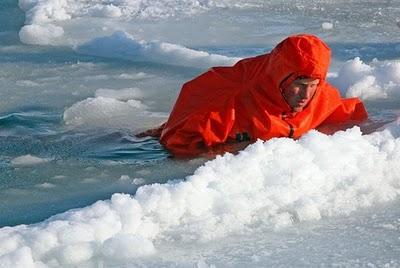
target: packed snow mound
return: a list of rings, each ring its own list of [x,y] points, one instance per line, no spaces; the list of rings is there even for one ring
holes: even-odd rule
[[[141,40],[137,40],[125,32],[115,32],[112,36],[96,38],[76,48],[77,52],[84,54],[99,56],[110,58],[116,58],[136,61],[151,62],[201,68],[206,68],[218,65],[232,65],[241,59],[240,58],[223,56],[224,55],[210,54],[203,51],[193,50],[177,44],[168,43],[155,41],[149,42]]]
[[[124,194],[114,194],[110,200],[99,201],[90,206],[54,216],[39,224],[0,228],[0,263],[8,267],[77,266],[94,265],[100,261],[104,263],[125,264],[131,259],[146,257],[157,252],[157,242],[168,241],[180,241],[184,242],[207,241],[259,226],[278,230],[283,227],[302,221],[318,220],[324,217],[348,214],[357,209],[397,199],[400,194],[400,122],[387,126],[386,130],[363,136],[357,127],[328,136],[313,130],[297,141],[286,138],[276,138],[266,142],[259,141],[242,151],[238,155],[226,154],[206,163],[183,181],[178,180],[163,184],[146,185],[139,188],[135,196]]]
[[[331,78],[330,81],[341,90],[346,97],[359,97],[364,100],[382,99],[391,98],[400,99],[400,61],[397,60],[393,61],[382,61],[374,60],[368,64],[363,62],[358,56],[352,60],[345,62],[339,71],[336,77]]]

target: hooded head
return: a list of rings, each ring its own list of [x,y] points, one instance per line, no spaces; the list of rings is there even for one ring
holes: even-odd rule
[[[289,77],[294,77],[302,76],[311,77],[316,79],[325,80],[330,62],[330,49],[323,41],[314,35],[301,34],[288,37],[276,46],[271,53],[271,57],[270,64],[272,64],[274,82],[280,85],[283,81]]]
[[[323,41],[314,35],[304,34],[299,34],[288,37],[277,45],[270,53],[266,65],[264,77],[268,80],[267,83],[269,85],[267,94],[273,98],[271,99],[281,98],[281,88],[287,87],[290,84],[298,77],[306,77],[315,79],[319,79],[320,83],[324,83],[330,62],[330,49]]]

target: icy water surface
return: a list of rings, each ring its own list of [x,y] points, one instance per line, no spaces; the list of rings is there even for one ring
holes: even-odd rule
[[[400,126],[396,121],[400,114],[400,2],[396,1],[185,1],[97,1],[5,0],[0,6],[0,228],[0,267],[129,267],[134,266],[167,267],[308,267],[313,266],[396,267],[400,266],[400,214],[399,209],[400,181]],[[214,159],[174,160],[154,138],[135,138],[134,133],[159,125],[166,120],[182,84],[212,66],[232,64],[241,58],[267,52],[286,36],[298,32],[315,33],[326,41],[332,49],[332,63],[328,78],[346,97],[358,96],[364,100],[371,120],[363,125],[372,133],[363,136],[357,127],[331,136],[311,132],[298,141],[279,139],[254,144],[237,155],[227,155]]]

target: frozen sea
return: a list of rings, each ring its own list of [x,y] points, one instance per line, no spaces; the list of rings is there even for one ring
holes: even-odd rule
[[[400,1],[350,1],[172,0],[1,0],[0,8],[0,267],[322,267],[400,267]],[[166,120],[182,84],[215,65],[233,65],[239,59],[267,52],[288,35],[302,32],[313,33],[325,40],[332,49],[332,62],[328,78],[346,97],[357,96],[364,100],[371,119],[360,127],[371,130],[363,135],[358,126],[328,136],[312,130],[298,141],[284,138],[256,142],[237,154],[187,160],[174,160],[153,138],[136,138],[134,133],[157,126]]]

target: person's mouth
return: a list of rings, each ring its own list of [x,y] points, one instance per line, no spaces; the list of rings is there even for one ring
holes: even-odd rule
[[[298,107],[302,107],[306,105],[307,103],[307,101],[305,100],[300,100],[302,101],[298,101],[297,104]]]

